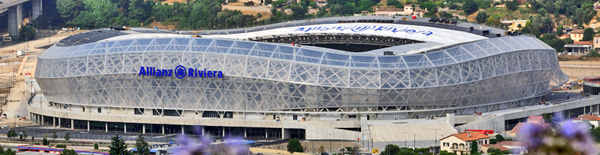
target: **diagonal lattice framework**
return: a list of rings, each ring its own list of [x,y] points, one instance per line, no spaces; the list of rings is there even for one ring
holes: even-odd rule
[[[346,53],[313,50],[274,44],[220,39],[176,38],[136,39],[93,43],[70,47],[52,47],[40,56],[36,70],[36,76],[48,99],[55,102],[89,105],[134,108],[162,108],[207,111],[231,111],[261,114],[276,111],[303,111],[349,113],[357,111],[377,113],[403,113],[401,117],[411,117],[416,109],[421,112],[450,111],[467,114],[479,110],[502,109],[523,104],[522,98],[530,103],[556,85],[566,82],[566,76],[559,70],[555,51],[535,38],[525,37],[503,37],[474,42],[422,54],[387,56],[354,55]],[[204,80],[200,78],[147,77],[137,76],[141,66],[169,69],[178,65],[195,68],[224,71],[226,78]]]

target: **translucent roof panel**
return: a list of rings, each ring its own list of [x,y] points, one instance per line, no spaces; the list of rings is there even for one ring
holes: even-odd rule
[[[361,67],[378,68],[377,60],[376,57],[372,56],[352,56],[351,59],[351,67]]]
[[[429,67],[433,65],[429,62],[429,61],[425,55],[406,55],[402,57],[405,59],[403,60],[405,60],[408,67],[411,68]]]
[[[471,54],[466,52],[465,50],[462,50],[460,46],[459,47],[455,47],[444,50],[457,61],[461,62],[464,61],[473,59],[473,55],[472,57]]]
[[[430,52],[426,54],[426,55],[433,64],[437,66],[449,64],[456,63],[452,57],[445,53],[447,52],[444,51],[438,51],[434,52]]]
[[[341,54],[335,53],[325,53],[323,60],[322,59],[321,64],[327,65],[342,66],[347,66],[348,64],[348,60],[350,56],[348,55]]]
[[[406,64],[405,64],[403,59],[401,58],[403,57],[391,56],[379,56],[377,58],[380,64],[380,68],[407,68]]]

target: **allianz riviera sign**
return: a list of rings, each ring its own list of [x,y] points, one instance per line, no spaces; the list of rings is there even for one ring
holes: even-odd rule
[[[182,79],[186,77],[209,78],[218,78],[222,79],[223,77],[223,72],[221,71],[214,71],[203,69],[191,68],[187,68],[181,65],[178,66],[174,68],[176,69],[158,69],[155,67],[147,67],[141,66],[139,71],[138,76],[144,76],[165,77],[176,77],[180,79]]]
[[[326,32],[330,31],[347,32],[349,31],[354,32],[375,31],[390,32],[394,33],[401,32],[409,34],[421,34],[427,36],[433,35],[434,33],[433,31],[427,30],[420,30],[412,28],[405,27],[383,26],[374,25],[370,26],[314,26],[300,27],[293,31],[298,32]]]

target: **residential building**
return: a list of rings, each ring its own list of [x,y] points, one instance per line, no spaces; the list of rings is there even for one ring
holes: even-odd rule
[[[420,7],[420,5],[415,4],[413,8],[413,5],[408,5],[408,4],[404,6],[404,15],[409,15],[411,14],[418,9],[422,9]]]
[[[579,117],[574,119],[573,121],[576,122],[589,122],[590,124],[596,126],[594,127],[598,127],[599,126],[600,118],[599,116],[589,115],[581,115],[583,116],[579,116]]]
[[[583,36],[583,34],[584,30],[582,29],[575,29],[571,31],[570,34],[570,38],[576,42],[582,40]]]
[[[600,48],[600,34],[595,34],[594,38],[593,39],[593,49],[597,49]]]
[[[508,25],[509,31],[517,31],[524,27],[525,27],[527,21],[530,21],[528,20],[502,20],[501,23],[505,25]],[[521,25],[520,27],[522,27],[520,28],[519,27],[519,25]]]
[[[377,8],[375,12],[375,15],[385,15],[389,16],[398,15],[405,15],[404,13],[404,9],[400,8],[397,8],[390,7],[386,8]]]
[[[588,52],[593,49],[593,43],[589,41],[577,41],[572,44],[568,44],[564,45],[564,51],[568,53],[579,54],[584,54]]]
[[[464,155],[469,153],[471,149],[471,142],[476,141],[478,145],[478,150],[483,145],[489,144],[489,141],[490,137],[484,134],[479,132],[474,132],[468,131],[458,134],[454,134],[440,139],[440,150],[443,151],[452,152],[457,154],[458,155]]]

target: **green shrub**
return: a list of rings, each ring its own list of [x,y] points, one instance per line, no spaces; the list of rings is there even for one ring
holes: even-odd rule
[[[68,147],[64,144],[58,144],[57,143],[56,148],[63,148],[63,149]]]

